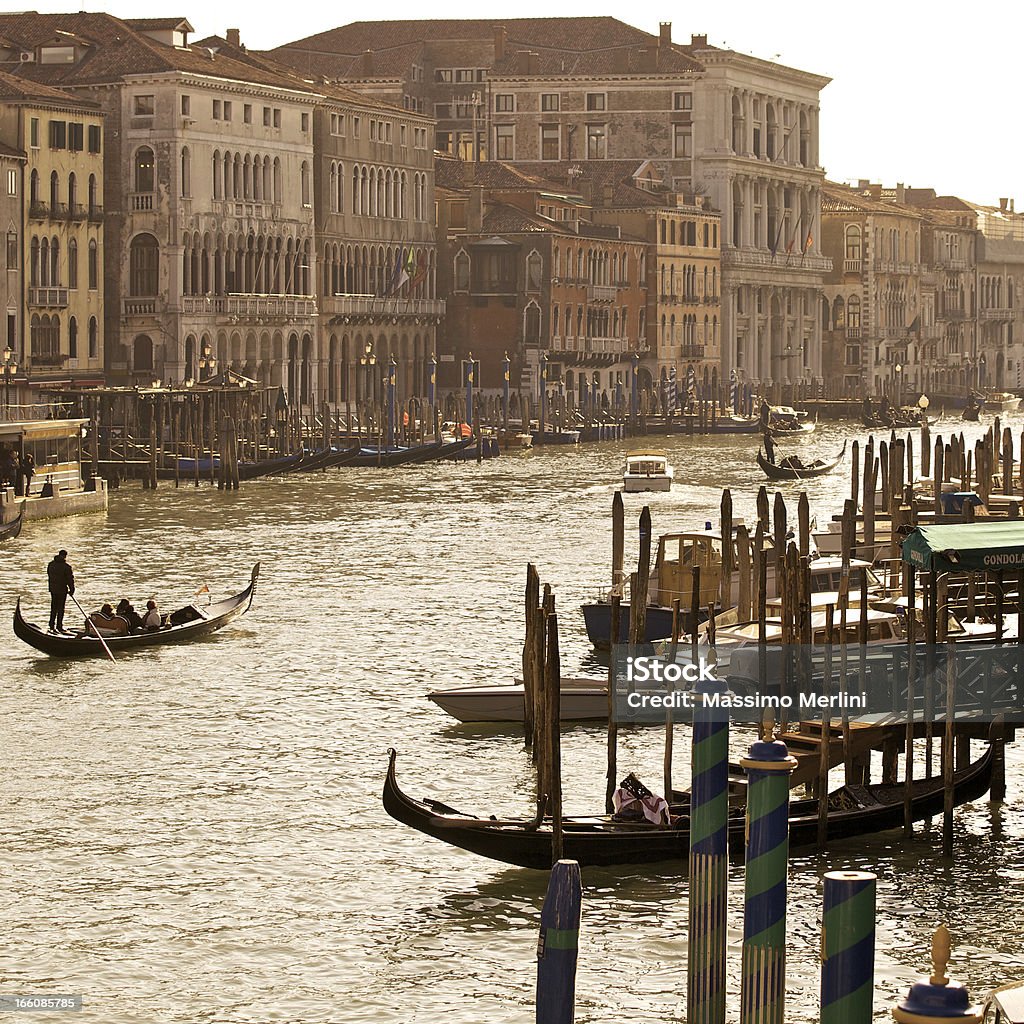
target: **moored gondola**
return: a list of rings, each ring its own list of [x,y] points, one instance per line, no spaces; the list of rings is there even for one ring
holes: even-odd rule
[[[787,461],[792,460],[793,456],[788,456],[778,463],[771,462],[765,457],[759,448],[757,455],[757,462],[769,479],[778,480],[800,480],[824,475],[834,470],[845,457],[846,447],[845,442],[839,455],[833,460],[828,463],[817,459],[813,463],[796,465],[791,462],[787,466]]]
[[[115,652],[146,647],[189,642],[220,629],[248,610],[251,605],[258,581],[260,563],[256,563],[252,570],[250,582],[244,590],[233,596],[203,607],[191,604],[177,610],[166,617],[168,624],[158,629],[121,636],[104,636],[105,645]],[[19,596],[14,613],[13,626],[15,635],[34,648],[54,657],[69,658],[107,656],[102,642],[94,635],[73,636],[50,633],[25,619],[22,614]]]
[[[544,870],[551,869],[552,832],[550,819],[484,818],[468,815],[438,801],[413,799],[400,790],[395,775],[396,752],[392,749],[383,791],[383,808],[396,820],[451,845],[505,863]],[[673,805],[673,825],[667,826],[632,821],[619,823],[606,815],[563,818],[563,856],[586,866],[647,864],[670,861],[674,872],[686,863],[689,847],[689,804]],[[826,838],[834,840],[877,833],[903,825],[906,784],[900,783],[842,787],[830,795]],[[994,757],[992,744],[977,761],[954,774],[953,798],[956,806],[978,799],[991,787]],[[817,839],[818,805],[817,799],[791,801],[789,811],[789,833],[791,846],[813,845]],[[911,819],[916,822],[943,812],[944,784],[940,776],[911,783]],[[730,808],[728,831],[730,852],[735,856],[743,855],[745,820],[742,807]]]
[[[0,525],[0,541],[15,539],[20,534],[24,520],[25,508],[25,501],[23,500],[21,504],[18,516],[8,524]]]

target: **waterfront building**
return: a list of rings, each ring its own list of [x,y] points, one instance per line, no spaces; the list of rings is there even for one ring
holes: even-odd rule
[[[851,398],[866,393],[891,396],[893,402],[924,386],[928,350],[936,327],[934,298],[926,303],[922,285],[922,214],[902,203],[883,198],[881,186],[862,181],[855,187],[826,182],[822,203],[823,248],[832,261],[819,316],[825,333],[826,378],[840,383]]]
[[[829,79],[709,45],[706,36],[693,36],[688,44],[674,44],[669,23],[653,36],[609,17],[457,21],[361,22],[289,43],[273,52],[296,66],[345,81],[358,90],[407,105],[433,106],[438,122],[436,147],[471,162],[493,157],[512,162],[660,161],[673,190],[704,192],[722,215],[722,373],[736,371],[741,380],[764,385],[821,379],[821,303],[823,275],[831,263],[820,252],[820,191],[824,173],[818,165],[818,95]]]
[[[11,382],[5,383],[4,405],[17,405],[26,416],[41,399],[40,389],[56,384],[102,384],[104,351],[104,308],[101,276],[104,247],[103,202],[104,117],[98,105],[60,89],[0,71],[0,143],[3,147],[2,224],[6,239],[4,316],[6,320],[1,348],[12,352],[7,364],[17,366],[15,396],[11,398]],[[44,54],[26,50],[18,52],[19,61],[29,63]]]
[[[644,239],[627,235],[618,224],[598,224],[580,194],[500,162],[473,163],[439,156],[436,163],[438,205],[439,284],[447,303],[439,378],[444,387],[459,384],[458,365],[471,354],[480,363],[481,387],[501,388],[505,353],[510,358],[512,388],[538,395],[545,363],[547,384],[581,396],[588,387],[611,395],[618,386],[628,389],[633,357],[646,351],[648,295],[648,245]]]
[[[25,153],[20,147],[0,141],[0,225],[5,237],[4,271],[0,283],[0,302],[3,312],[3,334],[0,338],[0,386],[3,390],[0,394],[0,419],[9,419],[27,399],[27,375],[22,365],[24,352],[22,330],[24,301],[23,282],[23,226],[25,222],[23,207]]]

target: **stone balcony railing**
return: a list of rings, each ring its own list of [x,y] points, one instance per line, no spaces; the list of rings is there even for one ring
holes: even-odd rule
[[[211,315],[235,317],[248,319],[263,318],[305,318],[317,315],[317,303],[315,297],[278,294],[254,294],[237,293],[228,295],[194,296],[182,296],[179,301],[178,311],[187,315]]]
[[[322,313],[345,317],[441,317],[445,316],[446,306],[444,300],[434,299],[409,299],[382,297],[358,294],[338,294],[324,297],[321,301]]]
[[[154,297],[148,298],[132,298],[123,300],[123,316],[156,315],[158,299]]]
[[[587,291],[587,298],[589,302],[604,302],[613,303],[617,295],[617,287],[610,285],[589,284]]]
[[[706,347],[704,344],[682,344],[679,349],[679,357],[685,359],[702,359],[705,357]]]
[[[981,320],[1012,321],[1015,316],[1015,309],[1008,307],[988,307],[979,309]]]
[[[66,308],[68,304],[68,289],[64,287],[29,287],[28,292],[28,305],[35,307]]]
[[[843,269],[844,273],[860,273],[862,269],[862,259],[844,259],[843,264]]]
[[[155,209],[156,201],[155,193],[150,192],[148,193],[132,193],[130,196],[130,206],[133,211],[152,211]]]
[[[59,352],[54,352],[32,352],[29,357],[29,362],[31,367],[59,367],[63,366],[67,356]]]
[[[859,340],[862,335],[862,328],[858,327],[848,326],[845,329],[845,335],[848,340]]]
[[[722,266],[732,269],[749,268],[785,268],[792,271],[796,270],[813,271],[826,273],[832,270],[833,264],[830,257],[808,254],[792,253],[788,254],[783,251],[777,251],[774,255],[768,250],[745,248],[728,248],[721,251]]]

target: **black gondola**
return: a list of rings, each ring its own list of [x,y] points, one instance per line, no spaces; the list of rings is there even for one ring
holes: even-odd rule
[[[9,523],[4,525],[0,526],[0,541],[15,539],[20,534],[23,523],[25,511],[25,501],[23,500],[17,517]]]
[[[201,608],[195,605],[188,605],[167,616],[167,621],[180,620],[174,624],[150,631],[122,636],[103,636],[107,646],[113,651],[188,642],[218,630],[246,612],[251,605],[258,581],[260,563],[255,563],[248,586],[236,595]],[[13,626],[15,635],[34,648],[54,657],[69,658],[107,656],[103,644],[93,635],[78,637],[51,633],[25,620],[22,615],[19,596],[14,613]]]
[[[838,456],[831,462],[816,460],[810,464],[797,466],[784,464],[791,457],[787,457],[779,463],[770,462],[759,449],[757,455],[757,462],[769,479],[778,480],[801,480],[827,474],[836,468],[845,456],[846,446],[845,441],[843,448]]]
[[[396,752],[392,749],[383,792],[383,806],[392,818],[456,847],[508,864],[543,870],[551,869],[551,820],[481,818],[464,814],[438,801],[410,799],[398,786],[395,774]],[[563,818],[564,857],[578,861],[581,866],[633,865],[671,861],[674,871],[685,865],[689,849],[689,806],[687,802],[672,807],[679,816],[672,827],[638,822],[614,822],[608,815]],[[842,787],[829,796],[827,839],[832,840],[872,834],[903,825],[905,784],[901,783]],[[991,787],[994,751],[991,744],[977,761],[954,774],[954,804],[958,806],[979,798]],[[814,799],[791,801],[789,824],[790,846],[814,845],[817,837],[818,801]],[[944,798],[942,776],[912,783],[911,818],[917,821],[943,813]],[[743,854],[745,822],[743,807],[732,807],[729,813],[728,835],[730,851],[735,857]]]

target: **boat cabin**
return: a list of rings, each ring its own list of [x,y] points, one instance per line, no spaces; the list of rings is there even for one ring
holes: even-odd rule
[[[682,610],[691,610],[693,595],[693,567],[700,567],[700,604],[702,608],[717,602],[722,574],[722,534],[709,531],[692,531],[663,535],[659,539],[650,594],[651,603],[670,608],[678,598]]]
[[[647,451],[628,453],[626,460],[626,468],[625,472],[631,475],[662,475],[666,473],[668,467],[667,454],[663,452]]]

